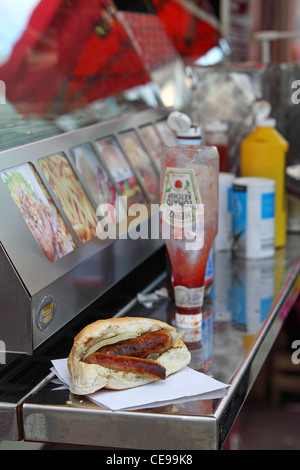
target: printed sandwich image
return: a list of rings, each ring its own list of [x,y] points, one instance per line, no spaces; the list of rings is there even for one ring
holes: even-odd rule
[[[71,235],[63,219],[57,210],[47,190],[43,184],[37,172],[31,164],[27,163],[4,171],[1,174],[2,179],[6,185],[13,199],[21,213],[26,223],[34,237],[48,261],[53,262],[61,258],[73,250],[75,245]]]

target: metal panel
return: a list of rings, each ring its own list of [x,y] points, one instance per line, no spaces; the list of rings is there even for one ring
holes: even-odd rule
[[[90,143],[99,158],[99,151],[96,144],[97,139],[113,135],[118,140],[118,134],[128,129],[138,130],[144,124],[154,124],[167,116],[167,110],[150,110],[92,126],[48,139],[5,151],[0,153],[0,172],[18,165],[30,162],[35,168],[58,209],[77,245],[72,252],[52,263],[47,260],[39,247],[1,178],[0,179],[0,197],[1,201],[0,212],[1,223],[0,230],[0,241],[9,263],[1,266],[1,273],[9,282],[9,289],[5,283],[0,289],[1,305],[8,305],[8,312],[0,311],[0,324],[6,325],[1,330],[1,340],[8,344],[10,350],[27,353],[32,353],[34,349],[91,303],[163,245],[160,239],[134,240],[125,232],[123,239],[109,240],[100,240],[97,236],[86,243],[81,243],[39,166],[39,159],[62,152],[67,158],[95,210],[97,206],[91,195],[87,186],[76,169],[70,156],[71,149],[84,143]],[[44,298],[53,299],[55,317],[44,330],[36,319],[37,313],[43,306]],[[157,215],[143,222],[149,227]],[[16,325],[22,325],[22,329],[16,329]]]
[[[174,450],[183,449],[189,450],[196,449],[215,449],[216,437],[216,419],[204,417],[201,419],[193,416],[179,415],[162,416],[154,411],[150,412],[112,412],[91,407],[81,408],[71,408],[59,406],[52,406],[50,411],[46,406],[33,406],[25,404],[24,413],[24,420],[25,436],[34,441],[71,443],[76,444],[85,444],[103,447],[131,448],[136,449]]]
[[[4,342],[6,351],[13,351],[30,353],[32,350],[32,328],[31,305],[31,299],[22,282],[5,252],[3,247],[0,242],[0,295],[1,303],[0,326],[0,339]]]
[[[16,441],[20,439],[19,420],[17,414],[17,410],[15,405],[6,403],[0,403],[0,441],[5,440]]]

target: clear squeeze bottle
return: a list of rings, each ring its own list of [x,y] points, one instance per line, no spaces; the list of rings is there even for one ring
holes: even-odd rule
[[[200,146],[203,144],[202,137],[202,132],[201,127],[193,125],[191,118],[187,115],[179,111],[174,111],[169,115],[167,120],[168,124],[175,132],[177,136],[176,144],[180,146]],[[209,293],[212,285],[213,279],[213,270],[214,266],[213,253],[213,249],[211,249],[208,260],[205,275],[205,295]],[[173,290],[173,277],[171,273],[171,287],[168,281],[168,292],[172,294]],[[169,273],[170,269],[170,261],[167,254],[167,266],[168,278],[170,275]]]
[[[263,118],[257,120],[257,127],[251,134],[244,139],[241,146],[241,157],[240,168],[241,176],[249,176],[270,178],[276,181],[275,206],[275,248],[285,246],[286,242],[287,222],[287,197],[285,183],[286,157],[289,148],[289,144],[284,138],[276,129],[276,119]]]

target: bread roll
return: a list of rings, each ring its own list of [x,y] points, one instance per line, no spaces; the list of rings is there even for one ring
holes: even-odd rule
[[[163,329],[171,332],[173,339],[173,344],[171,348],[161,354],[155,361],[166,369],[166,377],[178,371],[189,364],[191,357],[190,353],[175,328],[161,321],[147,318],[136,317],[125,317],[97,321],[87,326],[75,337],[73,346],[68,358],[68,367],[71,378],[70,391],[75,394],[82,395],[93,393],[102,388],[121,390],[140,386],[157,380],[157,379],[126,371],[126,366],[124,371],[110,369],[97,364],[88,364],[84,362],[85,358],[92,353],[96,352],[101,347],[121,341],[135,338],[145,333],[152,332]]]

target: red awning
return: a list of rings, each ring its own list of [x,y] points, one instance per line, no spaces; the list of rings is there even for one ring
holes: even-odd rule
[[[221,35],[215,28],[208,23],[198,18],[194,15],[185,7],[175,0],[152,0],[159,16],[169,36],[172,40],[176,48],[187,64],[190,64],[207,53],[211,49],[217,45]],[[213,15],[212,8],[207,12]],[[200,3],[196,1],[195,4]]]
[[[26,30],[15,46],[8,62],[0,67],[0,78],[6,83],[6,97],[20,113],[41,115],[66,113],[99,99],[118,94],[127,89],[148,82],[150,78],[123,25],[118,19],[114,5],[110,0],[53,0],[41,0],[31,16]]]

